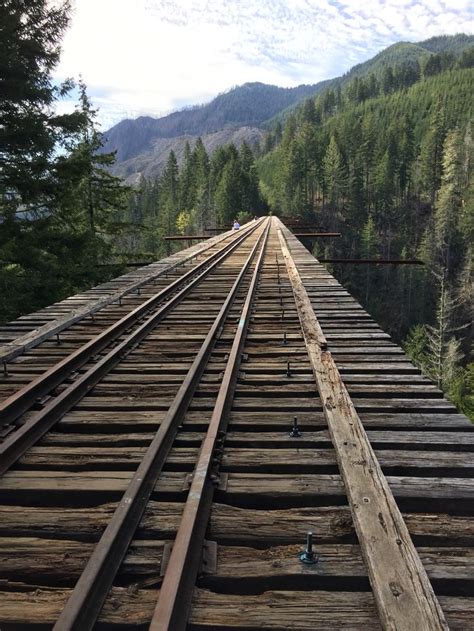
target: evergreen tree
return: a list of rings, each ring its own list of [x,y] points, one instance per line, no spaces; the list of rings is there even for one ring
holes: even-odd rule
[[[184,152],[184,157],[179,179],[180,196],[181,208],[187,211],[191,211],[194,207],[196,202],[197,188],[197,182],[196,163],[195,158],[196,154],[191,152],[191,149],[188,141],[186,141]]]
[[[195,201],[195,206],[198,224],[201,229],[211,223],[215,223],[215,217],[212,216],[210,182],[210,169],[209,158],[201,138],[198,138],[193,151],[193,160],[195,171],[196,186]]]
[[[55,102],[73,87],[69,81],[58,87],[54,86],[51,74],[59,60],[61,38],[69,20],[70,4],[66,2],[54,5],[44,0],[4,0],[0,5],[0,44],[1,48],[0,67],[0,211],[4,219],[11,218],[19,209],[40,212],[54,199],[55,183],[51,171],[54,161],[54,154],[57,143],[63,141],[71,131],[76,131],[78,122],[74,115],[58,116],[54,113]]]
[[[0,43],[2,50],[0,64],[0,321],[35,309],[70,295],[103,279],[107,274],[96,266],[99,256],[104,257],[110,248],[106,240],[91,233],[85,222],[85,211],[89,213],[89,228],[95,221],[94,211],[102,201],[116,199],[108,187],[113,178],[98,168],[109,163],[106,158],[95,157],[93,146],[98,147],[97,136],[84,138],[85,129],[91,131],[88,107],[84,90],[80,109],[72,114],[58,116],[54,111],[57,100],[73,87],[70,81],[56,88],[50,75],[59,60],[61,38],[68,21],[70,3],[51,3],[46,0],[5,0],[0,6]],[[80,194],[81,184],[90,174],[99,179],[84,186],[88,193],[85,197]]]
[[[93,109],[87,94],[85,84],[80,80],[79,85],[80,104],[77,113],[81,123],[77,138],[73,143],[68,143],[69,154],[58,157],[55,167],[59,198],[57,216],[74,228],[79,228],[81,215],[85,212],[85,222],[92,233],[96,233],[97,229],[110,235],[112,231],[112,222],[125,207],[127,190],[120,179],[111,175],[108,169],[115,161],[115,153],[101,153],[103,143],[101,135],[97,130],[95,120],[97,111]]]
[[[160,181],[160,232],[161,236],[171,236],[176,228],[176,220],[179,213],[179,181],[178,176],[179,174],[177,160],[174,151],[170,151],[168,159]]]
[[[346,176],[343,158],[335,138],[333,134],[330,140],[323,161],[324,186],[327,199],[331,208],[337,209],[341,206],[345,190],[346,182]]]
[[[231,155],[222,172],[222,175],[217,186],[215,194],[215,203],[217,219],[220,224],[225,226],[229,225],[242,209],[242,203],[241,174],[238,155]]]
[[[438,99],[432,111],[428,132],[424,138],[421,147],[421,176],[424,187],[428,192],[431,202],[434,203],[436,190],[439,188],[442,166],[442,151],[445,135],[445,112],[441,99]]]

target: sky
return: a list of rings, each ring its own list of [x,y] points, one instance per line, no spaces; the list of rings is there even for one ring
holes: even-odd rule
[[[72,0],[73,10],[70,24],[63,41],[61,61],[54,74],[57,81],[82,75],[94,104],[99,110],[98,119],[104,130],[123,119],[142,115],[161,116],[186,106],[208,102],[219,93],[246,82],[259,81],[285,87],[315,83],[344,73],[354,65],[370,58],[388,46],[399,41],[420,41],[436,35],[474,32],[472,0]],[[62,112],[74,107],[71,100],[60,105]]]

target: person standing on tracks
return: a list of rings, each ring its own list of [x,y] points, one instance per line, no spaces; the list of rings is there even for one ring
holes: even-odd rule
[[[235,219],[233,223],[233,225],[232,229],[234,230],[238,230],[240,229],[240,225],[237,219]]]

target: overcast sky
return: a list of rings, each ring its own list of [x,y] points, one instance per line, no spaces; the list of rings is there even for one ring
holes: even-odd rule
[[[122,119],[146,114],[159,116],[184,106],[209,101],[220,92],[249,81],[259,81],[286,87],[315,82],[339,75],[393,43],[401,40],[418,41],[437,35],[473,31],[473,17],[471,0],[154,0],[73,0],[74,9],[70,26],[64,39],[61,62],[56,71],[56,79],[83,76],[94,104],[100,108],[100,119],[105,129]],[[64,103],[62,110],[71,105]]]

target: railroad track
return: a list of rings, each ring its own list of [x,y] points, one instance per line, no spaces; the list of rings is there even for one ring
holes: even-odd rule
[[[8,629],[261,629],[469,629],[474,611],[473,427],[408,361],[403,353],[277,219],[262,219],[233,234],[224,235],[172,257],[172,261],[104,289],[72,314],[61,302],[46,323],[42,312],[4,329],[6,370],[1,382],[0,505],[0,629]],[[39,322],[41,326],[13,341],[9,333]]]

